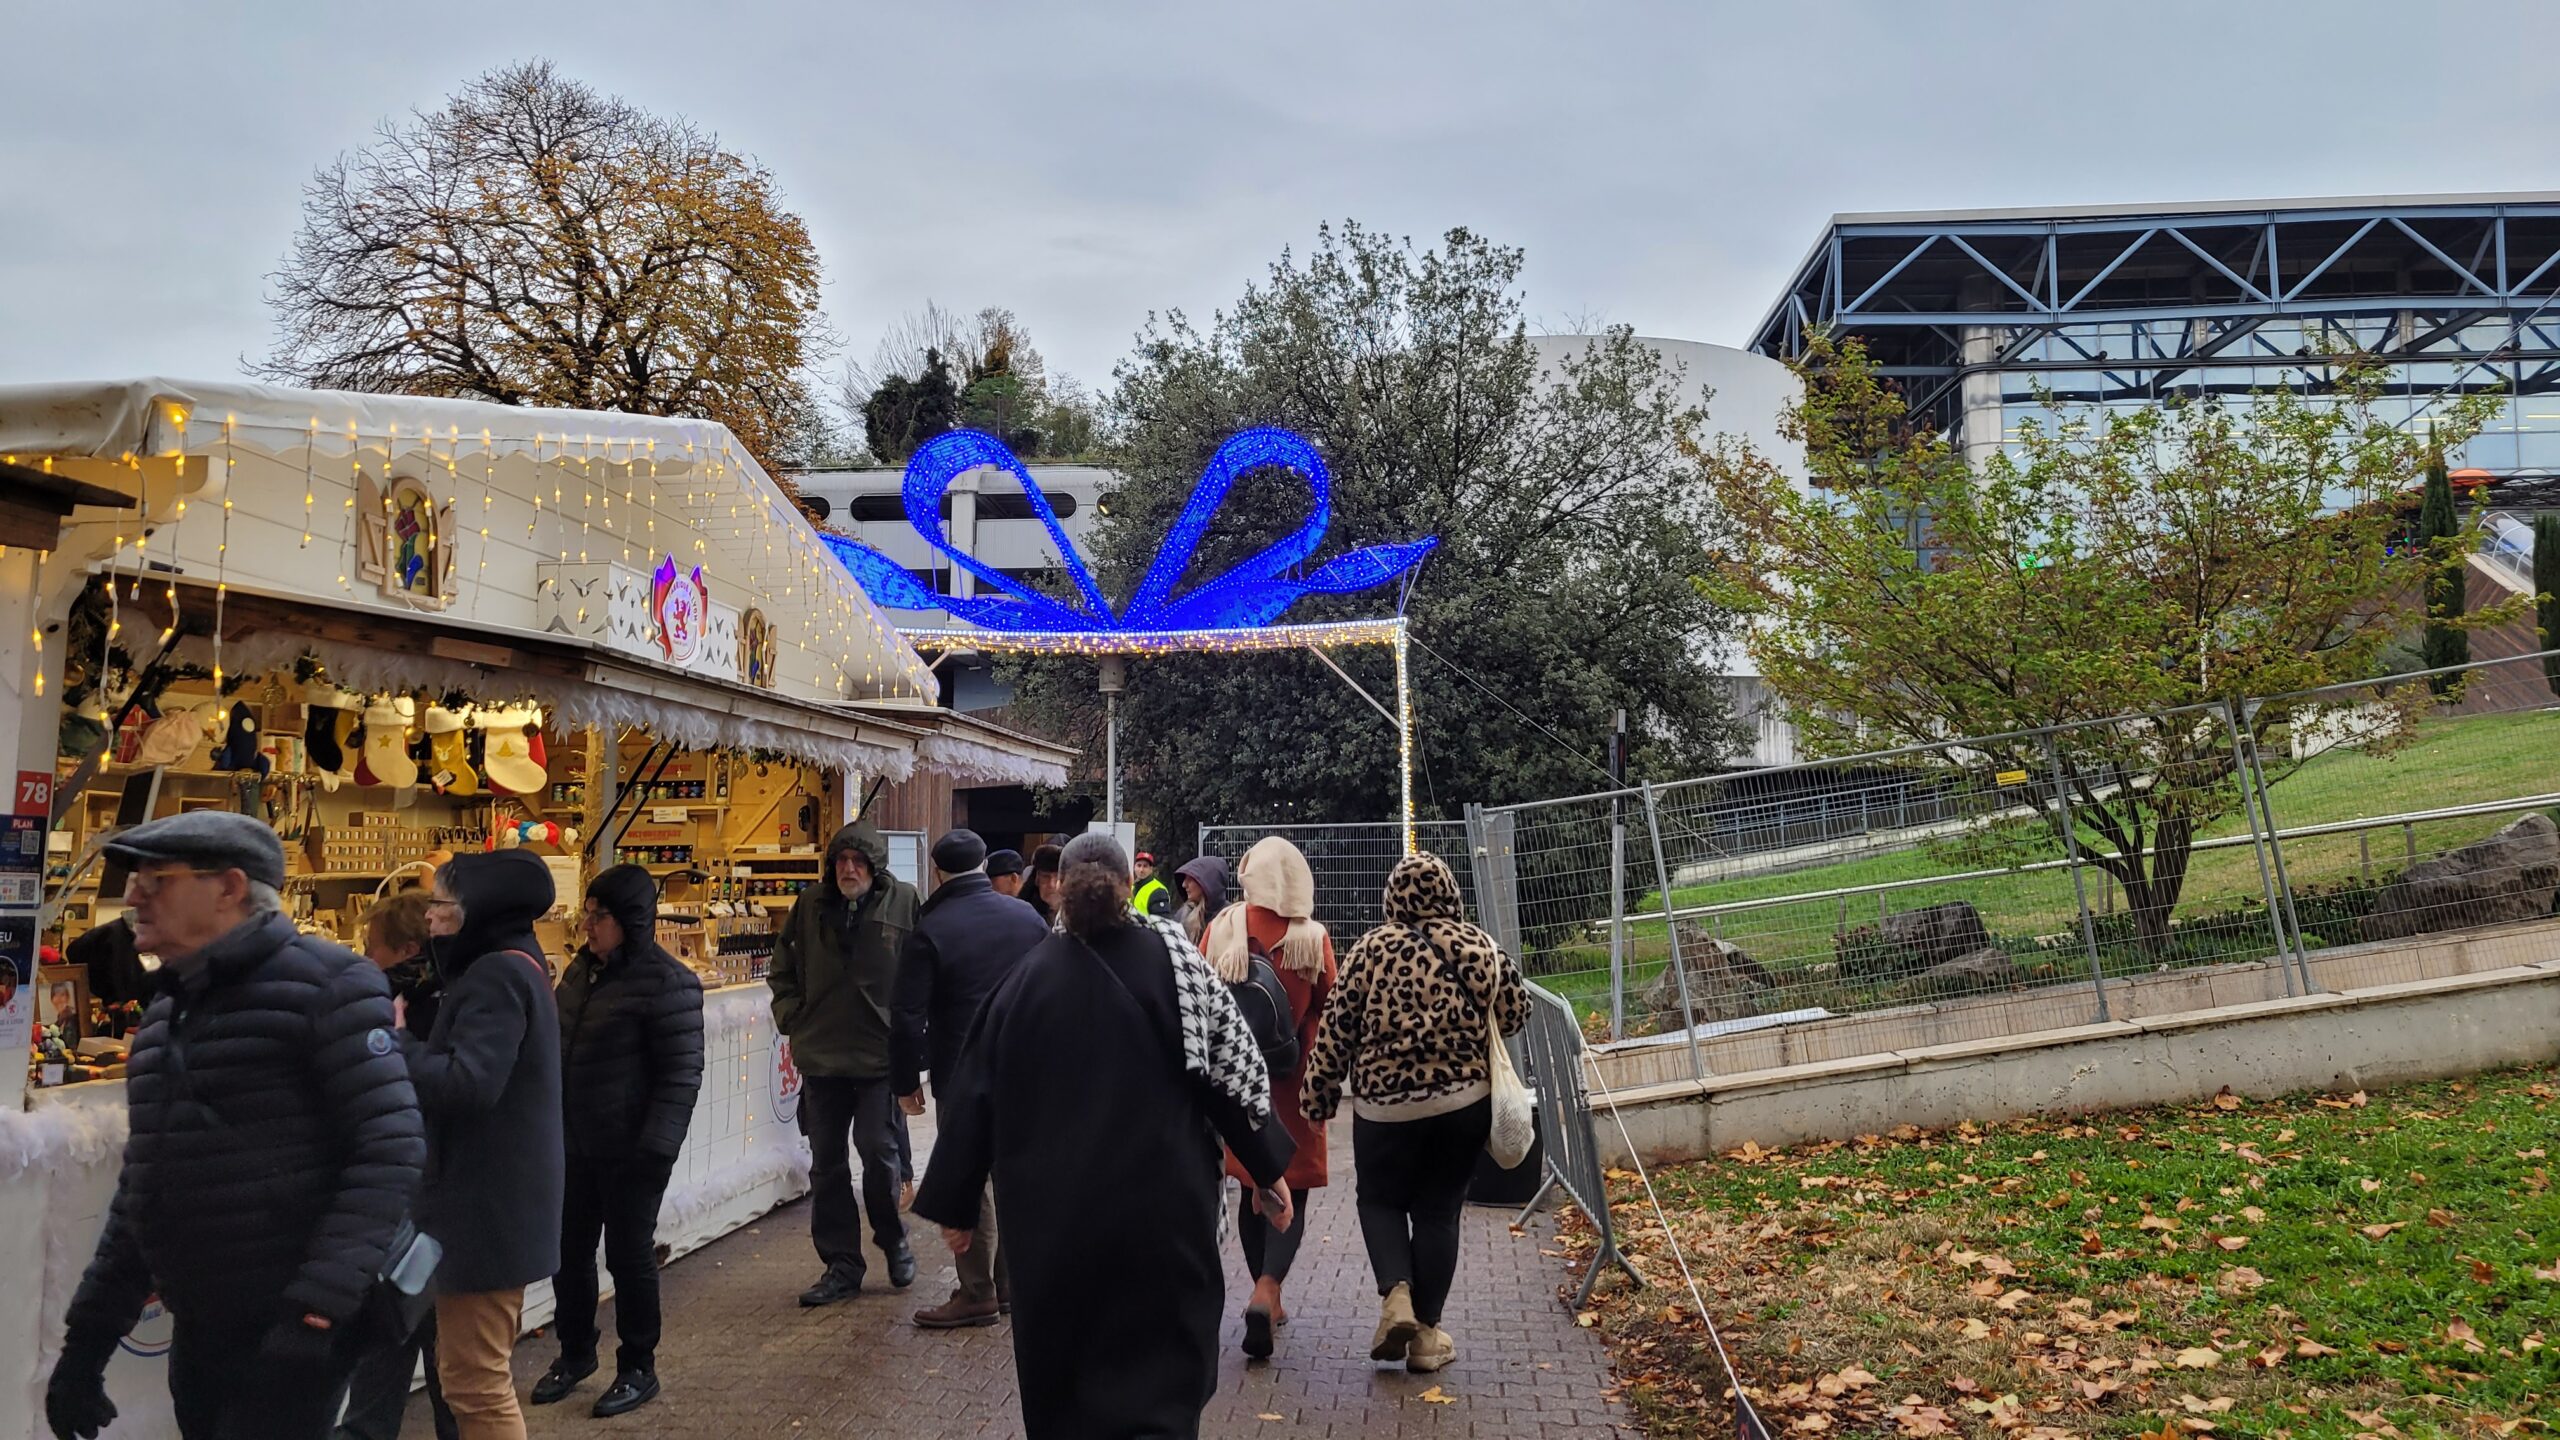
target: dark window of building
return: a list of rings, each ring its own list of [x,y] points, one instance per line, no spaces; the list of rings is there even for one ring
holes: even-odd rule
[[[892,522],[905,520],[903,498],[898,493],[855,495],[847,505],[849,518],[856,522]],[[1016,492],[982,494],[978,501],[978,515],[981,520],[1020,520],[1036,518],[1027,497]],[[1081,506],[1072,494],[1059,493],[1048,497],[1054,513],[1062,520],[1073,517]],[[952,496],[946,494],[941,501],[940,514],[947,522],[953,514]]]

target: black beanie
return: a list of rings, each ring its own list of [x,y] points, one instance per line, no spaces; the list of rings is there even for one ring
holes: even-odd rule
[[[936,841],[931,850],[931,859],[936,868],[946,874],[960,874],[976,870],[987,861],[987,848],[985,842],[975,831],[965,828],[955,828]]]
[[[631,942],[654,939],[657,910],[658,890],[652,875],[640,865],[626,863],[613,866],[598,873],[586,888],[585,895],[613,916]]]

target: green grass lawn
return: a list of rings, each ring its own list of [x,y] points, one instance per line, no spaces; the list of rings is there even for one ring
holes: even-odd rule
[[[2130,1436],[2172,1429],[2283,1440],[2550,1433],[2560,1400],[2560,1204],[2549,1179],[2560,1075],[2544,1066],[2363,1097],[2220,1098],[2214,1105],[1879,1137],[1674,1167],[1654,1178],[1673,1227],[1773,1434],[1804,1435]],[[1614,1347],[1622,1383],[1653,1437],[1732,1432],[1720,1377],[1653,1211],[1631,1175],[1612,1174],[1617,1233],[1654,1288],[1606,1281],[1590,1315]]]
[[[2392,754],[2336,749],[2280,774],[2270,788],[2279,826],[2290,828],[2560,791],[2560,710],[2425,721],[2416,741]],[[1973,904],[1994,936],[2012,943],[2058,935],[2076,944],[2078,904],[2068,871],[2055,870],[1916,884],[1895,891],[1734,911],[1714,922],[1719,932],[1778,975],[1833,960],[1842,928],[1876,923],[1882,908],[1903,911],[1959,898]],[[2411,847],[2421,857],[2484,837],[2516,817],[2499,813],[2370,832],[2361,847],[2357,834],[2296,838],[2283,847],[2288,872],[2297,889],[2388,877],[2406,866]],[[1673,889],[1675,906],[1686,908],[1903,882],[1922,882],[1973,866],[1934,844],[1823,866]],[[2222,948],[2272,947],[2256,851],[2246,845],[2199,853],[2192,863],[2180,911],[2184,917],[2216,916],[2232,931]],[[1575,1004],[1606,1011],[1608,989],[1605,934],[1533,955],[1532,969]],[[1629,923],[1630,991],[1659,975],[1667,959],[1666,926],[1658,917]],[[2095,868],[2084,871],[2091,906],[2103,915],[2125,908],[2113,881]],[[2128,946],[2111,947],[2106,962],[2111,974],[2153,968],[2158,960]],[[2236,812],[2207,829],[2205,839],[2246,836],[2247,820]],[[1646,894],[1639,909],[1659,909],[1659,890]],[[2059,843],[2047,840],[2046,852],[2059,859]],[[2085,956],[2069,961],[2085,973]]]

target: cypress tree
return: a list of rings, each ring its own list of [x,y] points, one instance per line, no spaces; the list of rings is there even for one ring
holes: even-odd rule
[[[2427,619],[2422,645],[2423,666],[2430,671],[2469,663],[2468,635],[2457,623],[2467,612],[2467,556],[2456,551],[2431,572],[2424,588]],[[2460,533],[2452,491],[2443,457],[2437,456],[2428,468],[2419,520],[2417,541],[2432,551]],[[2430,679],[2430,687],[2439,697],[2449,694],[2460,677],[2447,675]]]

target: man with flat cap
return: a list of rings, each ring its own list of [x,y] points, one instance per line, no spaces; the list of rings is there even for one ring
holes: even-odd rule
[[[351,1332],[419,1180],[426,1149],[420,1114],[395,1026],[391,993],[378,968],[352,950],[299,932],[280,910],[285,854],[273,830],[246,816],[207,809],[135,826],[107,843],[107,853],[132,868],[125,892],[138,950],[161,956],[160,986],[131,1042],[127,1094],[131,1132],[105,1230],[68,1312],[64,1349],[48,1384],[45,1412],[55,1436],[87,1440],[116,1417],[102,1382],[108,1361],[156,1291],[174,1320],[167,1375],[178,1429],[185,1440],[320,1440],[329,1434],[365,1337]]]
[[[936,1103],[945,1105],[965,1079],[959,1073],[960,1056],[980,1006],[1017,961],[1047,935],[1048,924],[1023,900],[996,891],[987,872],[988,848],[977,833],[964,828],[946,833],[930,850],[936,883],[905,946],[900,965],[892,1046],[891,1081],[907,1114],[922,1115],[924,1107],[920,1070],[930,1070]],[[1004,1272],[996,1246],[993,1199],[982,1206],[973,1243],[955,1258],[960,1288],[945,1304],[916,1312],[914,1322],[927,1330],[993,1325],[1004,1311]]]

